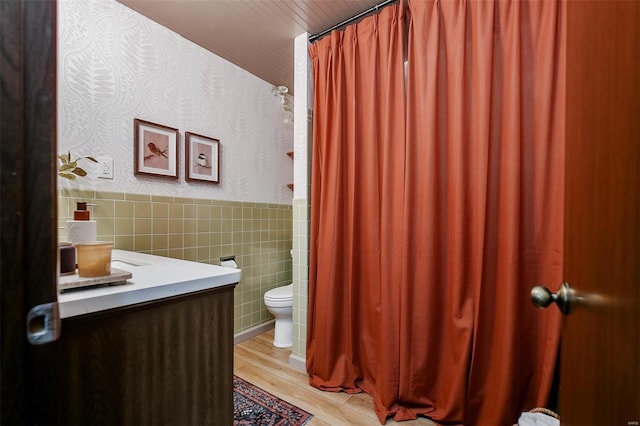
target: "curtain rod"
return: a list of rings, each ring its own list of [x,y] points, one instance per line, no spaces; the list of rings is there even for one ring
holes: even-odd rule
[[[399,0],[386,0],[352,17],[345,20],[340,23],[333,26],[317,34],[313,35],[309,37],[309,42],[312,43],[318,39],[334,30],[335,30],[351,23],[373,12],[376,12],[380,9],[390,4],[395,2]]]

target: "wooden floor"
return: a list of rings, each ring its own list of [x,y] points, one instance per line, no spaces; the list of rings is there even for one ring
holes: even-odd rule
[[[374,412],[372,398],[364,393],[350,395],[345,393],[324,392],[310,386],[307,374],[289,366],[288,361],[291,350],[277,348],[272,345],[273,329],[234,346],[234,373],[238,376],[271,393],[315,415],[308,424],[309,426],[326,425],[380,425]],[[400,423],[389,419],[386,424],[408,426],[424,425],[435,426],[436,424],[425,418]]]

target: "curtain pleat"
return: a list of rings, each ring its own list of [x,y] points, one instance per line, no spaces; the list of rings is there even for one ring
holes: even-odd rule
[[[528,300],[532,285],[557,285],[562,279],[564,176],[564,105],[562,5],[560,1],[513,1],[411,0],[406,8],[401,3],[322,39],[310,47],[314,76],[314,103],[307,364],[311,384],[324,390],[370,393],[381,424],[390,416],[403,421],[423,414],[440,422],[473,425],[513,424],[521,411],[547,404],[558,349],[560,316],[553,310],[538,311]],[[406,83],[404,77],[405,27],[408,65]]]
[[[363,388],[373,395],[380,410],[397,400],[398,341],[399,295],[387,282],[400,274],[400,265],[392,265],[401,248],[401,213],[396,207],[402,205],[403,193],[396,191],[403,181],[404,143],[404,127],[396,124],[404,122],[405,103],[403,74],[404,42],[403,8],[391,7],[342,32],[335,32],[311,47],[314,76],[314,110],[313,131],[323,142],[313,144],[312,189],[310,243],[311,247],[308,328],[313,330],[308,336],[307,363],[312,385],[322,389],[358,392]],[[378,387],[380,380],[388,381],[392,386]]]

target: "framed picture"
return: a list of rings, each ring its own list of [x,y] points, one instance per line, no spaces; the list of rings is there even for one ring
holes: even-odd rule
[[[135,118],[134,121],[134,175],[151,175],[175,179],[178,179],[179,134],[177,129]]]
[[[205,181],[217,184],[220,182],[220,144],[219,140],[197,134],[190,132],[185,132],[186,155],[185,166],[186,180],[191,181]]]

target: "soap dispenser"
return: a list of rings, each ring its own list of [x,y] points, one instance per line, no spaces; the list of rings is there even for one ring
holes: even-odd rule
[[[76,209],[73,214],[74,220],[68,220],[66,229],[67,231],[67,240],[74,244],[85,242],[92,242],[97,240],[97,226],[95,220],[90,220],[90,213],[87,209],[87,202],[77,202]]]
[[[90,220],[90,213],[88,209],[87,211],[87,203],[85,202],[77,202],[77,206],[75,211],[74,212],[74,220],[86,221]]]

